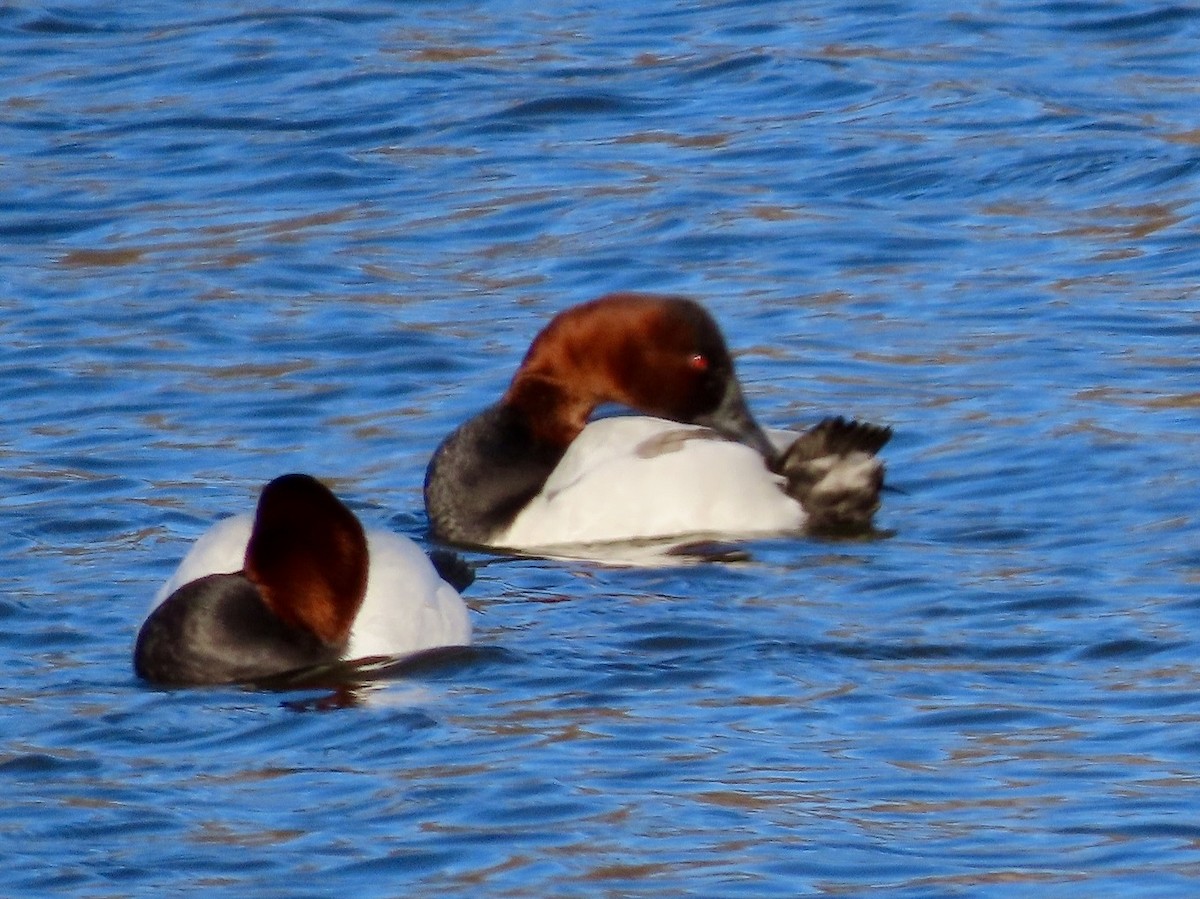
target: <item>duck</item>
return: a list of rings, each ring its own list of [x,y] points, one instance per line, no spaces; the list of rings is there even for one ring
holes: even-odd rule
[[[309,668],[384,656],[399,657],[438,647],[470,645],[472,632],[468,611],[456,586],[443,579],[443,573],[465,587],[462,570],[430,559],[413,541],[386,531],[365,529],[353,512],[316,478],[296,472],[275,478],[262,488],[254,513],[225,518],[202,534],[155,597],[152,609],[138,631],[133,654],[134,673],[150,683],[178,686],[250,683]]]
[[[683,296],[617,292],[562,310],[536,335],[501,399],[458,426],[438,445],[427,466],[423,496],[433,538],[453,544],[525,551],[624,541],[743,537],[794,532],[853,536],[870,532],[883,488],[884,464],[876,455],[892,436],[889,427],[829,416],[803,433],[762,429],[751,412],[724,336],[714,318],[699,302]],[[633,414],[593,417],[598,407],[623,406]]]

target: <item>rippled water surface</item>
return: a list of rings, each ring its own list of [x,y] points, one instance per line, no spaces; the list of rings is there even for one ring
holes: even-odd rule
[[[317,4],[8,3],[0,11],[0,559],[3,678],[0,707],[0,894],[15,895],[802,895],[1185,896],[1200,879],[1200,475],[1200,14],[1191,4],[986,2],[951,13],[940,3],[328,3]],[[321,475],[368,521],[426,540],[419,488],[426,459],[444,432],[498,396],[532,334],[558,309],[616,288],[683,292],[705,301],[727,330],[753,405],[768,426],[796,426],[838,412],[892,425],[883,539],[867,542],[757,541],[747,562],[654,570],[480,555],[471,601],[478,648],[361,692],[156,691],[132,677],[130,641],[154,591],[208,522],[249,506],[262,482],[289,469]]]

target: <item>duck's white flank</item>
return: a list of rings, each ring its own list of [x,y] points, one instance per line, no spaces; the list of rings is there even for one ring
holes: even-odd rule
[[[644,416],[622,416],[591,421],[574,441],[541,490],[493,543],[517,549],[533,549],[558,545],[693,535],[746,534],[794,531],[802,526],[806,517],[802,506],[782,489],[782,479],[767,469],[760,453],[746,445],[727,440],[708,428]]]
[[[458,592],[442,580],[424,552],[412,540],[386,531],[367,530],[369,561],[367,592],[354,622],[344,659],[351,660],[375,656],[401,656],[433,647],[467,645],[471,643],[471,627],[467,608]],[[182,585],[211,574],[241,571],[253,524],[253,515],[243,514],[217,522],[197,540],[168,581],[160,589],[153,600],[156,607]]]

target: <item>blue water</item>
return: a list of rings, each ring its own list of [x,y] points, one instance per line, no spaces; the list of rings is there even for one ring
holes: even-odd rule
[[[2,895],[481,896],[1187,896],[1200,880],[1200,381],[1200,11],[1188,4],[987,2],[953,14],[936,2],[351,3],[7,3],[0,12],[0,645],[0,891]],[[421,473],[442,434],[499,395],[530,338],[555,310],[617,288],[684,292],[705,302],[726,328],[753,406],[768,426],[798,426],[838,412],[894,427],[880,541],[758,540],[747,562],[657,570],[474,555],[477,650],[359,692],[158,691],[132,677],[130,642],[156,588],[211,520],[249,507],[263,481],[291,469],[321,475],[365,518],[424,541]]]

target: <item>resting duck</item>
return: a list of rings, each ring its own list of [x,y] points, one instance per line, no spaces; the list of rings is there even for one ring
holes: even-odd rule
[[[444,581],[427,556],[409,539],[381,531],[365,532],[357,517],[327,488],[309,475],[289,474],[271,481],[262,491],[255,514],[225,519],[203,534],[156,597],[156,605],[140,629],[134,651],[134,672],[150,682],[177,685],[245,683],[315,666],[379,656],[400,656],[435,647],[470,644],[471,630],[467,609],[456,589]]]
[[[748,408],[725,341],[715,321],[699,303],[679,297],[623,293],[609,295],[561,312],[538,334],[500,401],[458,427],[438,447],[427,468],[423,493],[433,536],[453,543],[522,549],[696,535],[735,536],[798,531],[846,533],[869,530],[883,484],[883,464],[875,455],[892,436],[889,428],[829,417],[805,434],[763,432]],[[597,405],[615,402],[643,414],[589,420]]]

